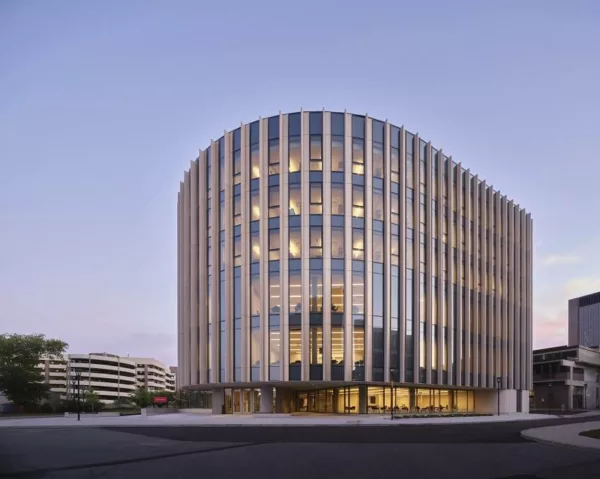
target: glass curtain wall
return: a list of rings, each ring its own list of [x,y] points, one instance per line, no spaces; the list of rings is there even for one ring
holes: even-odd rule
[[[309,235],[310,248],[309,255],[310,260],[309,281],[309,310],[310,316],[309,339],[309,379],[314,380],[323,380],[323,374],[323,236],[323,172],[323,116],[322,112],[310,112],[309,117],[309,131],[310,139],[309,152],[310,158],[309,193],[310,201],[309,220],[310,224]]]
[[[219,321],[220,325],[219,330],[219,381],[226,381],[225,372],[227,349],[225,330],[226,316],[226,282],[225,263],[226,259],[225,252],[225,149],[223,136],[218,142],[219,172],[219,184],[220,188],[219,199],[219,226],[220,230],[219,237],[220,286],[219,289]]]
[[[237,129],[233,132],[232,139],[232,155],[231,159],[232,165],[233,185],[233,208],[232,212],[233,216],[234,232],[234,281],[233,285],[234,317],[233,351],[234,373],[234,382],[242,381],[241,325],[242,321],[242,289],[241,268],[242,254],[241,231],[241,221],[242,217],[241,204],[241,129]]]
[[[281,380],[281,299],[280,276],[280,218],[280,144],[279,115],[268,119],[268,153],[269,175],[269,234],[268,238],[269,260],[269,299],[268,334],[269,381]]]
[[[414,346],[415,342],[414,335],[414,225],[414,136],[406,131],[405,135],[406,161],[405,167],[406,195],[406,208],[405,257],[406,279],[405,305],[406,323],[405,354],[405,380],[408,382],[414,382]]]
[[[212,305],[213,301],[212,294],[212,277],[211,273],[212,259],[212,231],[211,227],[212,223],[212,197],[211,190],[212,178],[211,151],[209,147],[206,152],[207,204],[207,222],[206,226],[207,230],[207,282],[206,286],[207,290],[206,303],[207,325],[207,331],[208,344],[206,361],[207,373],[207,381],[212,383],[212,326]]]
[[[373,175],[372,200],[373,205],[372,212],[372,243],[373,279],[372,283],[373,321],[372,337],[373,371],[372,377],[374,381],[384,381],[384,375],[384,291],[384,232],[385,217],[384,184],[384,123],[373,119],[372,124],[372,171]]]
[[[345,287],[345,235],[344,231],[345,221],[344,152],[345,117],[343,113],[331,113],[331,120],[331,257],[331,368],[331,380],[344,380],[344,309]]]
[[[427,314],[428,294],[427,269],[427,229],[426,198],[428,185],[427,170],[427,143],[420,139],[419,146],[419,160],[419,178],[420,182],[419,189],[420,227],[419,231],[420,249],[419,259],[420,263],[420,291],[419,298],[420,302],[419,309],[420,330],[419,367],[419,383],[426,383],[427,357],[427,343],[428,335],[426,318]]]
[[[352,115],[352,163],[353,167],[352,184],[352,259],[352,329],[352,380],[365,380],[365,363],[364,359],[365,341],[365,266],[364,262],[365,248],[365,235],[364,212],[365,208],[364,185],[364,157],[365,117]]]
[[[289,253],[288,264],[289,275],[288,279],[289,329],[289,380],[301,380],[302,350],[301,316],[302,310],[302,273],[301,268],[302,246],[301,223],[302,199],[301,172],[301,116],[299,112],[288,116],[288,199],[289,209],[288,214],[289,240],[288,249]]]
[[[250,322],[249,326],[250,334],[250,380],[260,380],[261,354],[261,337],[260,330],[261,316],[260,269],[261,250],[260,243],[260,223],[262,219],[260,199],[260,150],[259,146],[260,140],[260,125],[258,121],[250,124],[249,140],[250,160],[250,190],[251,212],[250,237],[251,246],[250,269]]]
[[[400,262],[400,195],[400,143],[399,139],[400,131],[397,127],[390,126],[390,160],[391,182],[390,203],[391,209],[390,216],[391,220],[390,249],[391,266],[390,289],[391,293],[390,302],[390,378],[394,381],[400,381],[400,298],[404,296],[400,290],[400,272],[399,268]]]

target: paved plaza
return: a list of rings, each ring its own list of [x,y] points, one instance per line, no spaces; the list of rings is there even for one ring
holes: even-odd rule
[[[109,426],[132,427],[187,426],[293,426],[299,427],[321,426],[395,426],[425,424],[455,424],[488,423],[515,421],[536,421],[557,417],[541,414],[528,414],[520,413],[503,415],[479,416],[398,418],[393,419],[388,415],[336,415],[314,414],[258,414],[220,415],[189,413],[179,413],[150,416],[135,415],[118,417],[106,417],[83,414],[78,422],[76,416],[67,418],[58,416],[29,418],[0,419],[0,427],[50,427],[88,426],[105,427]]]

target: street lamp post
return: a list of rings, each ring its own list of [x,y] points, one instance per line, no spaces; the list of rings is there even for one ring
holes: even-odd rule
[[[397,369],[392,369],[390,370],[391,384],[391,402],[390,400],[391,408],[390,406],[391,414],[391,418],[393,421],[394,417],[394,405],[395,400],[394,387],[394,378],[393,380],[395,370]]]
[[[77,382],[77,420],[80,421],[81,404],[80,397],[80,384],[81,372],[76,370],[75,375]]]
[[[497,391],[498,410],[498,416],[500,416],[500,389],[501,387],[502,379],[501,377],[497,377],[496,380],[498,392]]]
[[[584,384],[584,403],[583,405],[584,409],[587,409],[587,393],[588,383]]]

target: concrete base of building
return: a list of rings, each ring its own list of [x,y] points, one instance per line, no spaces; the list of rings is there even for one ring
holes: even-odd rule
[[[520,412],[529,413],[529,391],[510,389],[489,389],[485,390],[476,390],[475,397],[475,412],[479,413],[506,414]]]
[[[297,382],[297,383],[274,384],[256,383],[230,384],[215,386],[203,385],[199,388],[212,392],[212,414],[247,413],[273,413],[286,414],[307,412],[337,414],[407,413],[420,412],[443,413],[462,412],[467,413],[496,414],[529,413],[529,391],[512,389],[493,389],[473,388],[469,389],[436,387],[416,385],[394,385],[377,383],[321,384]]]

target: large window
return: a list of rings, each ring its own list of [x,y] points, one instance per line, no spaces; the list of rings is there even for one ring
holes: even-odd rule
[[[253,274],[251,276],[251,282],[250,287],[251,291],[250,312],[251,316],[260,316],[260,303],[261,299],[260,288],[260,275],[259,273],[260,269],[258,263],[254,263],[252,267]]]
[[[344,274],[343,270],[334,270],[331,274],[331,292],[332,298],[331,302],[332,306],[332,313],[344,313]]]
[[[302,295],[301,274],[301,270],[293,270],[289,272],[289,309],[290,314],[300,314],[302,310]]]
[[[301,115],[298,113],[288,115],[288,149],[289,159],[288,157],[289,165],[289,172],[292,173],[301,171]]]
[[[234,185],[241,184],[241,129],[239,128],[233,132],[233,179]]]
[[[373,177],[380,178],[384,178],[384,123],[373,119],[372,124],[372,136],[373,148],[372,153]]]
[[[413,269],[406,269],[406,296],[405,294],[406,313],[405,363],[406,367],[405,374],[405,380],[408,382],[414,382],[414,350],[413,323],[414,319],[413,314],[414,310],[413,305],[414,298],[413,293]]]
[[[302,249],[301,227],[289,227],[289,255],[290,259],[295,258],[301,259]]]
[[[331,282],[331,369],[331,380],[344,380],[344,309],[345,285],[344,266],[343,261],[332,261]]]
[[[302,303],[302,275],[299,263],[295,260],[290,260],[289,283],[289,380],[301,380],[302,349],[301,321]]]
[[[331,215],[344,215],[344,201],[345,189],[343,183],[331,183],[331,194],[332,204]]]
[[[332,171],[341,172],[344,170],[344,140],[343,136],[332,136],[331,145],[331,153],[332,167]]]
[[[392,184],[391,199],[391,220],[392,224],[396,224],[396,225],[400,224],[400,204],[399,189],[397,184]]]
[[[356,260],[364,260],[365,241],[364,240],[364,229],[360,228],[352,228],[352,258]]]
[[[279,134],[279,116],[269,118],[268,123],[268,129],[269,147],[268,151],[269,173],[271,175],[278,174],[280,169],[280,153],[279,149],[280,145]]]
[[[331,170],[335,172],[344,172],[344,147],[345,115],[342,113],[331,113]]]
[[[323,168],[323,148],[322,144],[323,122],[323,116],[322,112],[311,112],[309,115],[309,129],[310,139],[309,137],[310,145],[309,151],[310,157],[310,171],[321,171]]]
[[[323,309],[323,274],[321,270],[311,270],[309,280],[309,307],[311,313],[322,313]]]
[[[352,155],[353,173],[355,174],[364,175],[364,168],[365,161],[364,156],[364,141],[365,117],[353,115],[352,120]]]
[[[375,220],[384,221],[384,196],[383,189],[375,188],[374,186],[373,191],[373,219]]]
[[[382,263],[384,262],[384,240],[382,231],[378,231],[374,229],[373,232],[373,247],[372,254],[373,254],[372,258],[373,262]]]
[[[242,220],[241,195],[241,184],[234,185],[233,206],[233,225],[241,225]]]
[[[394,126],[390,126],[390,139],[391,141],[390,158],[391,182],[396,184],[400,183],[400,156],[399,149],[400,143],[399,139],[400,135],[400,130]]]
[[[333,258],[342,259],[344,258],[344,226],[332,226],[331,231],[332,245],[332,249],[331,253]]]
[[[322,230],[322,226],[310,226],[310,258],[321,258],[323,254],[322,241],[323,235]]]
[[[242,309],[241,305],[242,301],[241,297],[242,293],[241,289],[241,267],[234,267],[234,285],[233,289],[234,301],[234,334],[233,338],[234,342],[233,346],[234,356],[234,381],[238,382],[242,380],[241,373],[242,360],[241,347],[241,323]]]
[[[301,186],[298,182],[298,184],[289,184],[289,215],[300,215],[301,213],[302,200],[301,197]]]
[[[259,121],[250,124],[250,175],[251,179],[260,178],[260,161],[259,138],[260,140],[259,131]]]
[[[269,260],[280,260],[280,230],[277,226],[277,228],[273,228],[269,229]],[[260,249],[258,253],[260,256]]]
[[[399,356],[400,352],[399,320],[400,316],[399,300],[400,296],[399,285],[399,270],[398,266],[391,266],[391,282],[390,287],[391,291],[390,304],[391,302],[390,313],[390,372],[391,376],[394,381],[399,381],[399,376],[400,360]]]
[[[278,217],[280,212],[280,189],[279,185],[269,186],[269,218]]]
[[[414,187],[414,150],[414,136],[410,133],[406,132],[406,185],[409,189]]]
[[[310,182],[310,214],[322,214],[323,209],[322,188],[322,183],[318,182]]]
[[[372,336],[373,346],[373,381],[384,381],[384,329],[383,320],[384,306],[383,308],[384,298],[383,264],[374,264],[373,269],[373,283],[372,287],[373,307],[373,332]]]
[[[353,325],[352,338],[353,344],[352,348],[353,354],[353,379],[358,380],[364,380],[364,348],[365,344],[364,329],[364,300],[365,296],[364,273],[364,262],[360,261],[354,261],[352,267],[357,269],[352,273],[352,303]]]
[[[364,209],[365,205],[364,196],[364,187],[361,185],[352,185],[352,199],[353,203],[352,212],[352,216],[361,218],[364,217]]]
[[[258,189],[252,189],[250,195],[250,205],[251,221],[260,220],[260,193]]]

